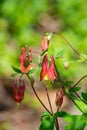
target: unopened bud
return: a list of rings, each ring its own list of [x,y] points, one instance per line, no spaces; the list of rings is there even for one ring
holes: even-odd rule
[[[67,62],[64,58],[63,61],[63,63],[66,70],[67,68],[68,70],[69,66],[68,60]]]
[[[25,86],[24,81],[20,80],[19,81],[15,80],[14,79],[13,86],[13,99],[14,99],[16,103],[20,103],[23,99],[24,98]]]
[[[61,88],[57,90],[56,94],[55,103],[57,107],[60,107],[61,106],[63,102],[63,98],[64,94],[63,90]]]

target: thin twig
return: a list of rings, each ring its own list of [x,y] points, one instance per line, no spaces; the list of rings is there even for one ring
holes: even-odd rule
[[[80,53],[69,43],[71,42],[67,42],[69,41],[63,36],[64,35],[58,34],[61,38],[65,40],[66,42],[72,49],[79,57],[81,57]]]
[[[56,123],[58,130],[59,130],[59,125],[57,117],[56,119]],[[57,109],[57,113],[59,110],[59,106]]]
[[[86,102],[77,94],[75,90],[73,90],[74,89],[69,86],[69,91],[71,91],[71,89],[80,100],[86,104],[87,104],[87,102]]]
[[[48,109],[43,103],[39,97],[34,87],[28,74],[25,75],[28,77],[28,78],[31,84],[31,86],[35,95],[41,104],[45,109],[46,110],[52,115],[52,114]]]
[[[82,113],[84,113],[81,109],[71,97],[66,93],[66,94],[70,99],[77,107]]]
[[[87,77],[87,75],[84,76],[74,85],[69,89],[71,90],[77,85],[85,78]]]
[[[50,99],[47,87],[46,88],[46,84],[45,83],[44,88],[45,88],[48,100],[51,112],[53,115],[53,111]]]

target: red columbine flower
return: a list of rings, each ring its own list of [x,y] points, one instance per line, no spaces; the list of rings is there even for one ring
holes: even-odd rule
[[[60,106],[59,107],[62,105],[63,101],[64,92],[63,91],[61,88],[59,88],[56,93],[56,97],[55,102],[56,106]]]
[[[48,41],[46,36],[45,35],[42,39],[42,51],[46,51],[44,50],[48,49],[49,43],[49,39]]]
[[[42,79],[47,80],[54,81],[54,80],[56,77],[56,73],[54,65],[54,59],[52,55],[51,58],[51,64],[49,66],[49,63],[47,55],[45,55],[42,62],[42,69],[40,75],[40,80],[44,80]]]
[[[22,48],[22,53],[20,55],[20,69],[23,73],[27,73],[31,68],[32,70],[33,65],[31,64],[32,60],[32,53],[30,49],[29,51],[27,47],[23,47],[25,48]]]
[[[13,84],[13,97],[16,102],[19,103],[23,100],[24,96],[25,86],[24,81],[21,80],[20,79],[18,84],[17,80],[15,80]]]

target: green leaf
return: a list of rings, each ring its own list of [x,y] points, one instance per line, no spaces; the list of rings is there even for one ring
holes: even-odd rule
[[[72,91],[76,92],[80,90],[82,88],[77,86],[73,88],[71,88],[70,93],[71,91],[74,92]]]
[[[28,74],[32,74],[35,70],[36,69],[31,69],[28,73]]]
[[[69,114],[63,111],[59,111],[61,112],[56,112],[54,115],[54,119],[56,119],[58,117],[65,117],[69,115]]]
[[[12,65],[12,69],[17,73],[22,73],[21,70],[13,66]]]
[[[66,117],[65,116],[65,121],[68,122],[69,122],[65,127],[66,130],[84,130],[84,129],[86,125],[85,121],[83,120],[81,119],[83,119],[82,116],[78,115],[70,115]]]
[[[39,128],[39,130],[54,130],[54,119],[52,115],[51,116],[49,112],[44,112],[43,114],[42,112],[41,119],[41,124]]]
[[[73,81],[66,81],[65,84],[65,86],[69,86],[68,87],[72,85],[73,83]]]
[[[78,100],[77,96],[74,94],[73,93],[71,90],[69,93],[69,96],[74,100]]]
[[[52,116],[47,116],[49,117],[46,117],[43,119],[39,128],[39,130],[54,130],[54,120]]]
[[[83,99],[87,102],[87,93],[82,92],[81,95]]]
[[[87,105],[83,102],[79,100],[74,100],[75,102],[84,113],[87,113]]]
[[[58,117],[63,117],[64,119],[67,123],[66,127],[65,125],[65,130],[84,130],[84,129],[87,124],[87,113],[86,113],[82,115],[70,115],[70,114],[63,111],[59,111],[61,112],[56,112],[54,115],[54,119]]]
[[[43,112],[41,116],[41,122],[45,116],[46,117],[51,116],[49,112]]]
[[[87,124],[87,113],[86,113],[82,115],[81,119],[84,123],[85,121],[86,126]]]
[[[63,56],[65,52],[65,49],[61,49],[63,50],[60,50],[57,54],[55,58],[59,58]]]

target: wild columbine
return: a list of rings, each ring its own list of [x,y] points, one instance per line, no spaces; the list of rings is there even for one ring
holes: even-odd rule
[[[36,51],[35,52],[33,51],[35,53],[39,54],[39,63],[32,59],[32,51],[27,47],[22,48],[22,52],[20,55],[20,69],[13,67],[12,67],[14,71],[18,74],[20,74],[20,76],[19,80],[14,80],[13,85],[13,97],[15,101],[15,102],[20,103],[23,99],[24,98],[25,86],[24,82],[22,79],[24,75],[27,76],[28,80],[30,81],[31,87],[36,97],[47,112],[43,113],[41,116],[41,124],[39,128],[39,130],[53,130],[56,128],[56,130],[57,130],[61,129],[58,127],[60,126],[58,121],[57,118],[62,117],[65,119],[69,119],[67,121],[71,123],[67,125],[66,124],[66,129],[69,128],[69,130],[77,130],[75,129],[83,130],[87,123],[87,114],[85,109],[83,109],[87,107],[87,93],[81,93],[81,98],[78,94],[77,91],[81,90],[79,89],[81,88],[77,86],[83,79],[87,77],[87,75],[84,76],[78,81],[73,85],[71,83],[64,80],[62,78],[58,69],[59,67],[57,63],[57,67],[55,63],[54,55],[48,57],[49,51],[48,52],[49,43],[53,34],[54,33],[48,33],[47,35],[42,38],[42,52],[41,54]],[[33,69],[34,65],[33,62],[37,63],[38,67],[40,67],[41,65],[40,80],[48,80],[50,81],[52,86],[57,88],[55,100],[56,108],[57,106],[57,110],[55,113],[53,110],[53,105],[50,98],[47,86],[46,85],[48,85],[46,81],[45,87],[45,89],[49,105],[49,109],[47,106],[41,99],[36,90],[34,86],[35,79],[33,78],[35,77],[30,70]],[[63,103],[64,94],[65,95],[67,95],[76,106],[82,113],[81,115],[71,115],[63,111],[60,111],[60,108]],[[67,70],[69,67],[69,63],[62,57],[62,53],[58,52],[57,56],[56,55],[57,60],[60,58],[62,58],[64,66]],[[80,55],[64,37],[62,37],[73,50],[80,56]],[[73,123],[75,117],[76,120],[77,121]],[[80,121],[81,123],[81,125],[77,125],[79,124]],[[75,127],[73,124],[75,123]],[[58,56],[59,53],[60,56]],[[58,35],[61,36],[63,35]],[[42,63],[41,61],[42,58]],[[73,99],[75,98],[76,100]],[[51,49],[50,51],[52,51]],[[86,60],[85,58],[84,60]],[[55,128],[54,127],[55,124]],[[14,77],[14,74],[13,75]]]
[[[46,36],[45,35],[42,39],[42,51],[46,51],[44,50],[48,49],[49,43],[49,39],[48,41]]]
[[[17,80],[14,80],[13,85],[13,97],[15,101],[15,102],[20,103],[23,99],[24,98],[25,86],[24,81],[20,80],[19,79],[19,83]]]
[[[40,75],[40,80],[44,80],[42,79],[47,80],[49,80],[53,82],[56,77],[56,73],[54,65],[54,57],[52,56],[50,57],[51,61],[50,66],[49,63],[48,57],[49,56],[45,55],[42,62],[42,69]]]
[[[25,47],[23,48],[22,49],[22,53],[20,55],[20,69],[23,73],[27,73],[28,71],[32,69],[33,65],[31,64],[32,60],[32,51],[30,50],[26,47]]]
[[[63,101],[64,92],[63,92],[62,88],[59,88],[56,93],[55,103],[57,107],[60,107],[62,105]]]

